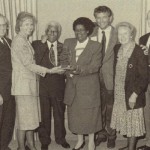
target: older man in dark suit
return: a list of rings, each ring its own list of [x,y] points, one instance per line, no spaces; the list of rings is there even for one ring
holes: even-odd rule
[[[98,137],[96,139],[95,143],[97,146],[102,142],[108,141],[107,142],[107,147],[110,148],[114,148],[115,146],[116,133],[115,130],[111,129],[110,124],[114,100],[113,96],[114,84],[114,66],[113,68],[114,62],[114,51],[113,49],[117,42],[117,36],[116,32],[114,28],[111,24],[113,20],[113,14],[110,8],[106,6],[100,6],[96,8],[95,7],[94,14],[96,21],[97,26],[96,26],[92,36],[91,39],[94,40],[99,41],[102,45],[102,66],[100,70],[100,78],[101,94],[102,112],[102,116],[103,130],[98,133]]]
[[[48,145],[49,145],[51,141],[50,137],[51,129],[51,106],[53,109],[54,123],[54,127],[55,139],[56,143],[61,145],[61,146],[65,148],[69,148],[71,146],[66,142],[65,138],[66,132],[64,124],[64,118],[65,106],[63,102],[64,97],[65,83],[65,76],[62,74],[48,74],[44,77],[40,77],[39,93],[40,93],[41,114],[41,124],[39,130],[38,129],[39,134],[39,138],[42,145],[41,148],[43,150],[48,150]],[[35,50],[35,57],[37,64],[51,69],[52,68],[60,65],[60,55],[62,51],[63,46],[64,45],[57,40],[59,39],[61,32],[61,26],[58,22],[53,21],[48,24],[46,29],[45,32],[46,34],[42,41],[34,41],[32,45]]]
[[[11,52],[10,48],[11,40],[6,37],[8,26],[8,22],[6,18],[6,17],[1,14],[0,15],[0,150],[10,150],[10,148],[8,146],[12,138],[14,126],[15,118],[15,101],[13,96],[11,96],[11,79],[12,71],[11,56]]]
[[[144,109],[145,122],[146,126],[146,144],[143,146],[138,148],[138,150],[150,150],[150,68],[149,71],[149,83],[146,94],[146,105]],[[145,48],[146,45],[146,47],[149,51],[148,52],[148,56],[145,57],[148,57],[148,62],[150,66],[150,32],[146,34],[141,37],[140,38],[139,43],[141,47]],[[150,28],[150,9],[147,14],[147,19],[148,25]]]

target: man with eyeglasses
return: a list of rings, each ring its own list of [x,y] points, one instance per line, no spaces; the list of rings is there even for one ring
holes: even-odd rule
[[[6,17],[1,14],[0,15],[0,150],[10,150],[10,148],[8,146],[12,138],[15,120],[15,101],[13,96],[11,96],[11,81],[12,71],[11,56],[11,52],[10,48],[11,40],[6,37],[7,32],[8,28],[8,22],[6,18]]]
[[[70,145],[66,142],[65,138],[66,132],[64,124],[64,120],[65,104],[63,103],[65,86],[65,76],[62,74],[49,74],[44,77],[40,77],[40,81],[39,90],[40,95],[41,115],[41,122],[39,130],[38,128],[39,138],[42,145],[40,150],[48,150],[48,146],[51,142],[50,134],[51,132],[51,108],[53,108],[54,125],[54,129],[55,139],[56,143],[60,145],[64,148],[70,148]],[[32,45],[35,51],[35,56],[36,62],[37,64],[51,69],[52,68],[60,65],[60,55],[62,51],[63,45],[63,44],[58,41],[59,38],[61,34],[61,26],[58,22],[52,21],[47,26],[45,31],[46,35],[41,39],[43,40],[34,41]]]

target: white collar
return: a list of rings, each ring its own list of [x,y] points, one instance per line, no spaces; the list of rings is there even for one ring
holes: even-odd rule
[[[80,43],[82,42],[77,41],[77,45],[86,45],[88,43],[89,39],[88,37],[84,42]]]
[[[52,43],[50,41],[47,40],[47,44],[51,47],[51,46],[53,43],[53,47],[57,47],[57,41],[56,41]]]
[[[105,31],[103,32],[108,33],[111,31],[112,27],[110,26],[107,27],[107,28],[103,30],[99,27],[99,32]]]

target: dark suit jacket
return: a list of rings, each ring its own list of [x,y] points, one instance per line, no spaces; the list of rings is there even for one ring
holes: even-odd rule
[[[1,41],[0,44],[0,93],[2,96],[4,100],[4,101],[8,99],[7,97],[10,96],[11,92],[11,82],[12,70],[11,57],[11,53],[10,48],[6,45],[4,45]],[[7,38],[5,38],[9,44],[10,46],[11,44],[11,40]]]
[[[130,109],[129,104],[129,98],[134,91],[137,95],[138,95],[136,103],[134,109],[140,108],[145,106],[145,92],[148,84],[147,79],[148,81],[148,65],[147,60],[141,48],[137,45],[136,45],[130,58],[129,59],[127,66],[127,69],[125,83],[125,93],[126,105],[128,110]],[[121,45],[119,44],[114,47],[115,55],[115,67],[117,63],[117,57],[119,49]]]
[[[64,103],[68,105],[72,105],[73,101],[77,108],[78,107],[83,108],[87,108],[98,107],[100,104],[100,93],[99,76],[98,74],[100,66],[101,66],[101,44],[95,41],[91,41],[90,39],[87,45],[82,53],[79,57],[77,63],[76,60],[76,54],[75,47],[77,43],[77,40],[74,38],[69,39],[65,40],[64,45],[64,51],[63,51],[65,54],[65,51],[70,51],[71,55],[70,65],[76,66],[77,65],[78,65],[81,71],[80,70],[79,75],[75,75],[72,77],[67,76],[67,81],[66,85],[65,94]]]
[[[113,90],[114,86],[114,73],[113,75],[114,71],[113,69],[114,59],[114,53],[113,49],[115,45],[116,45],[118,40],[117,39],[117,35],[116,31],[114,27],[113,26],[110,34],[110,37],[107,49],[102,63],[102,68],[101,66],[100,73],[101,71],[100,75],[102,75],[104,80],[105,85],[108,90]],[[98,26],[96,26],[94,30],[92,35],[91,36],[91,40],[94,37],[96,37],[97,41],[98,39]]]
[[[146,46],[149,38],[150,37],[150,33],[148,33],[146,34],[141,37],[140,37],[139,42],[140,46],[141,44],[145,46]],[[148,64],[150,65],[150,45],[149,48],[148,56],[144,56],[148,59]],[[149,84],[150,82],[150,66],[149,68],[149,72],[148,70],[149,74]]]
[[[62,100],[64,96],[65,84],[65,77],[64,75],[54,74],[46,74],[46,76],[44,77],[40,77],[40,81],[39,90],[40,95],[44,96],[48,96],[57,97]],[[36,62],[37,64],[48,68],[52,68],[54,67],[52,63],[50,62],[49,57],[49,49],[47,43],[43,43],[39,40],[32,42],[32,45],[35,51],[35,56]],[[59,42],[57,42],[57,45],[58,57],[60,57],[60,55],[62,52],[63,48],[63,44]]]

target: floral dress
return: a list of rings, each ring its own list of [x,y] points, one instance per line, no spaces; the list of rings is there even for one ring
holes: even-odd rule
[[[118,53],[117,63],[116,67],[115,84],[114,99],[115,99],[113,108],[111,124],[111,127],[117,131],[119,131],[121,135],[125,135],[128,137],[136,136],[135,137],[141,136],[145,133],[145,129],[143,113],[143,108],[129,110],[128,111],[126,107],[125,96],[125,88],[124,90],[126,74],[128,61],[132,53],[135,46],[135,43],[132,43],[128,49],[127,48],[126,53],[127,54],[123,55],[123,48],[121,47]]]

